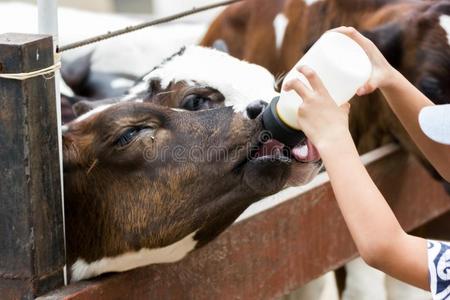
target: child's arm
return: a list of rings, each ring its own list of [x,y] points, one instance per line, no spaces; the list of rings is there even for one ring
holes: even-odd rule
[[[298,112],[299,120],[299,125],[321,154],[323,161],[328,172],[335,195],[342,213],[360,254],[366,262],[376,268],[401,280],[428,290],[427,245],[424,239],[411,236],[404,232],[387,203],[373,182],[362,164],[348,129],[348,106],[339,108],[331,98],[318,77],[311,69],[304,67],[300,70],[306,77],[314,90],[310,90],[298,80],[292,80],[285,85],[285,90],[294,89],[301,96],[304,101]]]
[[[358,91],[358,95],[362,95],[370,93],[377,88],[381,90],[391,108],[401,122],[404,127],[425,156],[444,179],[450,182],[450,146],[434,142],[426,136],[419,127],[418,116],[421,109],[426,106],[430,106],[434,105],[430,100],[389,64],[374,44],[353,28],[349,27],[339,27],[336,31],[346,34],[353,39],[366,51],[372,62],[374,69],[371,79],[362,87]]]
[[[396,70],[391,84],[381,89],[382,92],[391,108],[399,119],[404,127],[421,151],[439,173],[446,181],[450,182],[450,146],[434,142],[424,134],[419,125],[418,117],[419,113],[423,107],[433,105],[433,103]]]
[[[334,145],[322,145],[320,152],[330,178],[337,201],[360,254],[366,263],[400,280],[425,289],[429,289],[428,278],[427,251],[426,240],[406,234],[401,227],[389,206],[369,176],[361,161],[349,133],[346,137],[342,136],[342,141]]]

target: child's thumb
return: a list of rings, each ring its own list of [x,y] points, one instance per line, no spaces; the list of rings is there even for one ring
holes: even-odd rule
[[[349,114],[351,106],[350,103],[346,102],[348,103],[343,103],[345,104],[341,105],[340,109],[342,110],[347,114]]]
[[[373,80],[370,80],[367,82],[361,87],[357,90],[357,95],[360,96],[361,96],[372,93],[377,87],[377,86]]]

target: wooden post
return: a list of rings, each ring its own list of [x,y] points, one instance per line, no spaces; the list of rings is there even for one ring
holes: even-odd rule
[[[0,254],[0,299],[31,299],[63,284],[64,248],[58,146],[54,78],[40,76],[21,81],[0,78]],[[20,34],[1,34],[0,39],[0,73],[20,73],[34,71],[53,65],[53,52],[52,37],[44,35]]]

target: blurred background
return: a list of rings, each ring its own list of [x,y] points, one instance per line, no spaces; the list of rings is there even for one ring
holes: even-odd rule
[[[115,13],[138,16],[141,15],[157,15],[155,16],[171,14],[175,12],[192,8],[194,6],[198,6],[212,3],[215,1],[205,0],[100,0],[90,1],[68,0],[59,0],[58,2],[59,6],[104,13]],[[5,0],[0,0],[0,3],[20,2],[30,4],[36,4],[37,0],[21,0],[17,1]],[[213,12],[201,13],[201,18],[204,18],[216,14]]]
[[[68,66],[77,59],[87,55],[91,55],[89,68],[97,72],[116,73],[139,77],[157,65],[165,58],[176,52],[183,46],[197,44],[207,29],[209,24],[223,8],[218,8],[189,16],[164,24],[151,27],[63,53],[62,57],[64,66]],[[164,16],[170,15],[204,5],[218,2],[218,0],[96,0],[89,1],[70,0],[58,0],[59,46],[64,45],[110,31],[120,29]],[[0,0],[0,33],[12,32],[27,33],[37,33],[37,0]]]

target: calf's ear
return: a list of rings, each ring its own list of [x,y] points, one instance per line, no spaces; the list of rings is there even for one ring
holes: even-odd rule
[[[65,83],[77,94],[82,90],[83,86],[89,75],[91,70],[91,60],[93,51],[89,51],[89,52],[78,57],[72,61],[68,62],[67,59],[63,59],[62,64],[61,71],[61,75]]]
[[[74,112],[76,116],[77,117],[82,115],[95,108],[95,106],[90,102],[94,102],[92,101],[83,100],[76,102],[72,107]]]
[[[384,25],[380,26],[368,31],[361,32],[374,43],[384,55],[391,65],[397,68],[400,66],[403,52],[402,48],[403,38],[403,27],[401,23],[397,22],[391,22]]]

